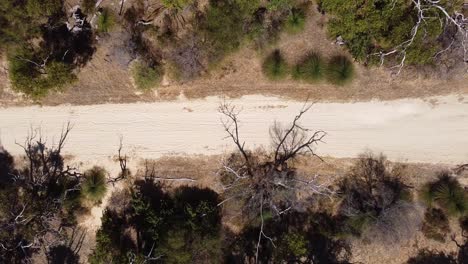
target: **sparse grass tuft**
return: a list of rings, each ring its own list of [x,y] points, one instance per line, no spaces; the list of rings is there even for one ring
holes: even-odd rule
[[[107,190],[106,183],[106,172],[104,168],[98,167],[96,166],[89,170],[84,173],[85,179],[82,185],[82,193],[85,199],[89,200],[95,203],[99,203],[104,196]]]
[[[343,85],[351,81],[354,75],[354,68],[353,64],[346,56],[340,55],[336,55],[331,58],[328,64],[326,74],[328,81],[336,85]]]
[[[292,8],[290,13],[286,21],[286,25],[285,26],[286,31],[293,34],[301,32],[304,28],[305,27],[306,15],[303,9],[299,8]]]
[[[148,90],[152,88],[157,87],[160,83],[162,79],[164,71],[160,65],[150,66],[144,63],[140,62],[135,62],[132,68],[132,74],[136,85],[138,89],[144,90]]]
[[[323,78],[325,67],[325,65],[320,55],[315,52],[311,52],[298,64],[294,67],[292,75],[294,79],[301,79],[310,82],[315,82]]]
[[[467,194],[456,178],[451,177],[448,173],[444,172],[439,177],[437,181],[426,184],[421,190],[420,195],[423,201],[430,206],[435,205],[439,206],[442,210],[446,211],[448,215],[453,216],[465,215],[468,211],[468,196]]]
[[[263,64],[263,71],[266,76],[270,79],[273,80],[277,80],[282,79],[286,77],[288,73],[288,66],[281,53],[279,50],[275,50],[266,58]]]
[[[114,24],[115,23],[113,14],[107,9],[105,8],[101,10],[101,14],[99,15],[97,24],[98,26],[98,31],[101,33],[107,33],[110,31]]]

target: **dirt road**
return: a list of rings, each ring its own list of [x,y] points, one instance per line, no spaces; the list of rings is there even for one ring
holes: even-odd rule
[[[215,154],[222,153],[231,149],[232,144],[225,136],[220,120],[221,116],[217,111],[221,98],[210,97],[204,100],[187,101],[182,99],[175,102],[128,104],[110,104],[86,106],[26,107],[0,108],[0,139],[5,148],[13,154],[21,154],[21,148],[14,143],[23,142],[31,128],[41,127],[43,135],[47,136],[50,142],[57,138],[63,125],[69,120],[74,126],[67,143],[65,151],[87,165],[108,163],[116,153],[119,141],[119,134],[123,136],[126,151],[133,157],[144,158],[155,158],[169,154]],[[441,97],[435,97],[424,100],[414,99],[350,103],[318,103],[303,117],[302,124],[311,129],[321,129],[327,131],[326,144],[318,145],[317,154],[339,157],[352,157],[366,150],[383,151],[390,159],[398,161],[455,163],[468,162],[468,100],[456,95]],[[303,105],[303,103],[262,96],[247,96],[230,102],[243,109],[240,115],[241,123],[241,135],[249,148],[269,146],[269,127],[274,121],[289,122]]]

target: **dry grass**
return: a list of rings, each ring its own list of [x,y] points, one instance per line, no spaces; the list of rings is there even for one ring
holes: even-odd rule
[[[352,262],[359,263],[405,263],[408,258],[415,255],[419,250],[424,248],[441,250],[447,252],[457,251],[456,244],[450,242],[442,243],[425,238],[419,230],[414,238],[400,244],[391,246],[374,243],[359,239],[352,239],[351,241],[353,256]],[[221,156],[200,156],[172,156],[166,157],[152,161],[155,165],[157,175],[166,177],[181,178],[190,178],[197,179],[196,185],[203,187],[208,187],[220,192],[220,184],[216,176],[216,172],[219,167]],[[344,176],[349,168],[353,165],[355,159],[349,158],[339,158],[325,157],[323,162],[316,158],[310,158],[304,157],[295,161],[294,166],[298,169],[298,173],[304,175],[312,175],[319,174],[322,181],[333,182]],[[445,169],[450,169],[450,167],[442,164],[423,164],[413,163],[403,164],[397,163],[404,166],[405,183],[416,188],[426,182],[435,178],[438,172]],[[224,224],[234,232],[240,232],[241,228],[240,221],[235,220],[237,216],[225,212],[224,217]],[[452,233],[457,234],[461,234],[457,221],[453,220],[451,224]],[[169,185],[174,187],[184,183],[177,182],[176,185]],[[461,241],[460,237],[457,238]]]
[[[247,45],[228,57],[215,69],[198,79],[183,83],[165,77],[164,85],[155,92],[142,93],[135,88],[131,81],[131,76],[126,59],[131,60],[125,46],[129,40],[128,33],[118,27],[108,35],[99,39],[95,56],[78,74],[79,80],[61,94],[49,95],[40,102],[45,105],[55,105],[63,103],[80,104],[150,102],[162,100],[175,100],[182,94],[191,99],[215,95],[224,95],[230,97],[239,97],[243,95],[256,94],[272,95],[301,100],[307,96],[316,101],[363,101],[375,99],[388,100],[411,97],[412,98],[450,94],[468,94],[468,74],[453,75],[450,79],[433,77],[431,72],[417,74],[407,67],[401,76],[393,78],[387,70],[379,68],[366,68],[356,64],[356,76],[353,82],[343,87],[336,86],[322,82],[310,84],[289,79],[278,81],[270,81],[263,74],[261,68],[262,58],[276,47],[280,49],[289,63],[293,64],[297,62],[311,50],[321,53],[325,59],[336,54],[347,54],[344,48],[334,45],[332,40],[328,39],[324,28],[325,18],[312,6],[304,29],[301,33],[293,35],[282,33],[278,42],[261,51],[257,51],[252,47]],[[19,105],[30,104],[30,101],[11,101],[11,94],[0,92],[0,105]],[[5,74],[0,73],[0,82],[4,83]],[[111,6],[117,12],[118,5]]]

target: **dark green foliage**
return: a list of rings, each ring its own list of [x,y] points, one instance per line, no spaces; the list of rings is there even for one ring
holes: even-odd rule
[[[47,57],[41,58],[30,50],[22,49],[10,54],[9,55],[9,68],[10,78],[14,89],[36,98],[42,97],[47,94],[49,90],[53,90],[57,91],[62,89],[66,85],[74,81],[76,77],[71,71],[71,66],[61,62],[51,62],[43,65],[43,60]]]
[[[75,33],[68,30],[67,26],[60,21],[58,21],[54,25],[43,30],[41,47],[40,50],[35,49],[35,52],[42,55],[42,58],[49,56],[49,61],[61,62],[66,64],[73,68],[84,66],[91,58],[94,53],[95,49],[93,45],[94,43],[94,37],[92,33],[91,26],[88,22],[84,22],[81,31]],[[76,16],[84,17],[84,14],[77,10]]]
[[[0,145],[0,188],[1,188],[5,185],[11,183],[13,180],[11,176],[15,174],[14,161],[13,157],[4,149]]]
[[[260,244],[261,249],[258,258],[259,263],[349,263],[350,251],[349,247],[345,241],[332,238],[334,234],[333,227],[330,226],[336,221],[325,214],[313,214],[305,213],[291,212],[278,219],[272,218],[265,222],[264,230],[268,236],[272,239],[276,246],[275,248],[268,239],[263,238]],[[258,240],[259,230],[259,226],[250,226],[245,229],[242,234],[231,238],[226,248],[225,263],[245,263],[244,260],[255,261],[256,248]]]
[[[262,66],[263,71],[264,73],[269,79],[274,80],[282,79],[286,77],[288,73],[288,66],[281,53],[279,50],[274,50],[265,60]]]
[[[343,85],[351,81],[353,77],[354,73],[354,68],[353,63],[345,56],[341,55],[337,55],[330,58],[327,66],[326,73],[327,80],[332,83],[338,85]]]
[[[446,236],[450,231],[449,223],[448,219],[443,211],[439,209],[435,208],[428,208],[425,213],[424,223],[421,230],[426,237],[433,239],[437,241],[444,242]]]
[[[286,20],[286,30],[291,33],[297,33],[303,30],[305,25],[306,17],[305,12],[303,8],[292,8],[290,13]]]
[[[103,217],[103,225],[97,233],[97,246],[90,258],[91,263],[125,263],[130,255],[142,259],[153,247],[153,256],[163,255],[163,263],[218,263],[221,242],[219,237],[220,227],[220,212],[217,206],[218,200],[217,194],[208,189],[200,189],[192,187],[179,187],[172,193],[165,193],[159,185],[150,180],[137,182],[128,208],[119,208],[119,212],[108,209]]]
[[[0,253],[0,263],[25,263],[35,253],[42,249],[37,247],[26,247],[22,250],[21,245],[27,245],[46,236],[51,239],[57,239],[57,231],[51,232],[59,224],[64,231],[70,225],[61,218],[67,213],[63,205],[73,193],[79,183],[79,178],[73,176],[72,171],[64,171],[65,165],[60,153],[60,148],[49,148],[40,139],[36,141],[30,140],[27,145],[27,155],[25,167],[13,168],[12,159],[3,151],[2,168],[14,173],[15,180],[2,178],[0,185],[0,228],[0,242],[2,246]]]
[[[291,9],[296,6],[295,1],[269,1],[266,7],[261,5],[261,1],[257,0],[211,0],[204,16],[201,17],[197,23],[197,35],[203,35],[205,40],[203,44],[205,49],[209,55],[208,60],[212,63],[218,62],[226,55],[236,50],[248,39],[252,40],[258,48],[263,48],[268,44],[275,40]],[[299,28],[301,23],[301,14],[296,7],[290,23],[295,28]]]
[[[89,258],[89,262],[92,264],[111,263],[128,263],[127,251],[135,250],[136,246],[132,240],[126,232],[128,223],[127,217],[124,215],[120,215],[113,211],[107,210],[103,214],[101,227],[96,234],[96,246]]]
[[[83,23],[81,31],[71,32],[64,22],[66,16],[62,7],[63,3],[59,0],[48,1],[44,0],[30,0],[28,1],[2,1],[0,7],[0,49],[7,51],[9,66],[9,75],[14,89],[36,99],[45,95],[50,91],[59,91],[76,79],[73,69],[84,65],[91,57],[94,52],[92,31],[88,22]],[[78,10],[75,16],[84,17],[84,15]]]
[[[214,61],[220,60],[224,55],[237,49],[243,40],[245,33],[243,30],[245,19],[252,14],[242,12],[250,12],[250,8],[240,8],[240,7],[237,1],[218,1],[212,0],[208,9],[205,18],[201,23],[200,27],[210,46],[210,51]]]
[[[422,199],[430,206],[435,205],[446,211],[448,215],[453,216],[463,215],[467,212],[468,208],[468,197],[466,192],[460,184],[457,179],[452,177],[446,172],[442,172],[437,180],[429,183],[424,186],[420,193]]]
[[[91,201],[96,204],[99,203],[104,196],[107,190],[106,183],[106,175],[107,173],[104,168],[98,167],[96,166],[91,169],[85,172],[84,175],[85,178],[81,188],[82,194],[84,198]]]
[[[26,6],[25,7],[26,1],[0,1],[0,50],[4,50],[8,46],[17,44],[28,39],[36,37],[40,35],[40,29],[37,25],[35,19],[25,12]]]
[[[293,78],[298,79],[304,80],[310,82],[315,82],[323,78],[326,67],[323,60],[319,54],[315,52],[311,52],[300,62],[295,66],[293,70]]]
[[[410,38],[411,31],[417,20],[417,10],[414,6],[413,2],[401,0],[394,1],[390,0],[374,0],[368,1],[362,0],[354,1],[328,0],[319,0],[319,6],[326,12],[330,14],[331,19],[328,25],[328,31],[333,38],[340,36],[344,39],[348,48],[353,56],[359,61],[372,62],[376,62],[378,57],[368,55],[381,51],[388,51],[399,45]],[[439,12],[436,8],[426,12],[426,19],[420,26],[418,34],[415,40],[407,54],[407,62],[414,64],[424,64],[429,62],[435,51],[441,47],[436,38],[442,33],[443,26],[438,19]],[[447,7],[447,10],[451,10],[451,5],[444,1],[443,5]]]
[[[417,256],[412,257],[408,259],[407,264],[457,264],[457,262],[455,258],[451,254],[447,254],[443,252],[434,251],[426,250],[428,249],[423,249],[419,251]]]
[[[308,242],[303,234],[298,232],[292,232],[285,234],[281,242],[279,249],[281,252],[277,253],[278,255],[282,255],[286,258],[294,258],[299,259],[307,255],[307,250],[308,252],[307,246]]]

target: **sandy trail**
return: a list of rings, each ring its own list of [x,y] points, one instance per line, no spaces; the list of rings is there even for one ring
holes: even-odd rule
[[[21,148],[14,143],[23,141],[32,127],[41,127],[42,132],[52,142],[66,122],[70,121],[74,126],[66,146],[65,152],[72,155],[78,160],[86,164],[108,164],[116,153],[119,140],[119,134],[123,136],[126,149],[132,156],[140,158],[156,158],[170,154],[218,154],[230,150],[232,146],[220,123],[220,115],[217,111],[221,99],[217,97],[210,97],[203,100],[148,103],[132,104],[109,104],[85,106],[25,107],[0,108],[0,139],[5,148],[13,154],[21,154]],[[317,154],[338,157],[353,157],[366,150],[383,151],[390,159],[398,161],[442,163],[456,164],[468,161],[468,102],[456,95],[433,97],[425,100],[417,99],[347,103],[317,103],[302,119],[303,126],[313,129],[321,129],[327,131],[326,144],[322,144],[318,147]],[[249,147],[269,146],[269,127],[275,121],[290,122],[304,104],[272,97],[256,96],[246,96],[229,102],[243,108],[240,115],[241,123],[241,136]]]

